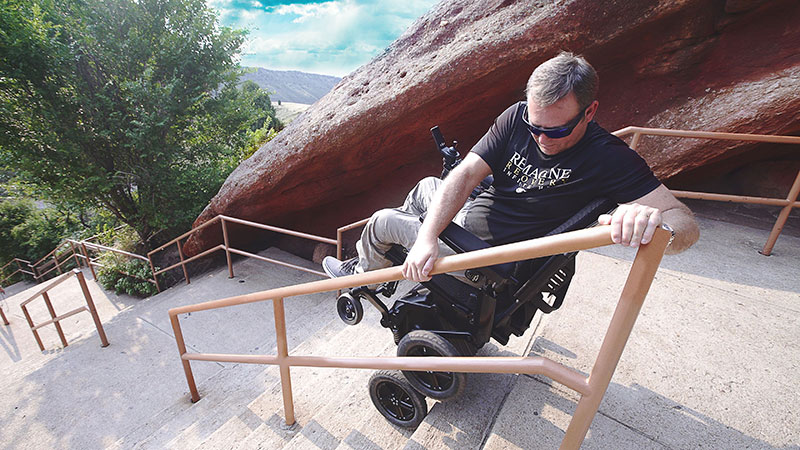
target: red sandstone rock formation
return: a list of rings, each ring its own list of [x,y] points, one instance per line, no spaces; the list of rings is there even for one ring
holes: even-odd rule
[[[447,0],[435,7],[378,57],[343,79],[336,87],[232,173],[195,225],[223,214],[333,237],[337,227],[370,215],[376,209],[400,203],[406,191],[422,176],[439,173],[440,161],[427,130],[438,123],[448,139],[457,139],[462,153],[468,151],[507,106],[523,97],[525,82],[533,68],[563,49],[585,55],[595,66],[601,78],[599,123],[611,131],[628,125],[771,134],[793,134],[800,130],[800,3],[793,0],[766,2],[749,0],[673,0],[651,1],[577,0],[571,1]],[[662,180],[700,178],[764,159],[791,159],[786,150],[729,142],[644,138],[639,150]],[[186,252],[193,253],[220,240],[218,231],[188,242]]]

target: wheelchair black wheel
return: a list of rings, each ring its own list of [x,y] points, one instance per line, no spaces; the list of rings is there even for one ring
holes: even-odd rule
[[[448,400],[457,398],[462,394],[466,383],[466,377],[465,373],[425,371],[403,371],[403,374],[412,386],[423,395],[438,400]],[[399,342],[397,352],[398,356],[460,356],[459,352],[451,342],[437,334],[427,330],[416,330],[407,334]]]
[[[349,325],[356,325],[363,319],[363,307],[359,297],[355,297],[349,293],[345,293],[340,295],[337,301],[337,312],[342,321]]]
[[[399,372],[383,370],[372,375],[369,382],[369,389],[370,397],[374,405],[378,410],[388,421],[397,426],[414,430],[422,421],[427,414],[427,406],[424,396],[417,392]]]

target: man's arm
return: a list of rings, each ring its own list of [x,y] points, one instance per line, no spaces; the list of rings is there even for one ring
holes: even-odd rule
[[[699,228],[690,209],[673,196],[671,192],[663,184],[654,190],[631,203],[621,205],[612,215],[605,214],[599,217],[599,224],[612,224],[612,238],[614,242],[625,246],[636,247],[640,244],[648,244],[653,236],[657,227],[664,223],[668,224],[674,231],[675,237],[672,243],[666,250],[666,254],[675,254],[684,251],[696,242],[699,237]]]
[[[481,157],[471,151],[456,168],[450,172],[436,192],[433,200],[429,207],[415,243],[410,250],[402,269],[405,278],[417,282],[429,280],[431,271],[439,253],[438,236],[452,220],[465,203],[473,189],[485,178],[491,174],[491,168]]]

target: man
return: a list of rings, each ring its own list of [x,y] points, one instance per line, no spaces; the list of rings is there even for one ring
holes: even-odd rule
[[[441,255],[453,253],[438,240],[438,235],[453,220],[481,238],[497,245],[545,234],[562,223],[595,198],[607,197],[621,204],[613,214],[600,216],[600,223],[612,225],[612,238],[615,243],[632,247],[648,243],[662,222],[672,226],[676,237],[666,252],[677,253],[691,246],[699,238],[699,230],[690,210],[680,202],[654,176],[642,158],[622,141],[610,134],[593,121],[599,105],[596,99],[598,80],[596,72],[586,60],[570,53],[564,52],[535,68],[527,84],[527,102],[518,102],[500,115],[487,133],[444,181],[428,177],[415,186],[402,207],[378,211],[367,224],[357,245],[359,257],[345,262],[329,257],[323,261],[323,268],[332,278],[391,265],[382,255],[394,242],[410,249],[403,267],[403,275],[411,281],[428,281],[435,260]],[[468,201],[470,193],[487,175],[494,175],[492,186],[473,201]],[[427,212],[424,223],[420,224],[417,217]]]

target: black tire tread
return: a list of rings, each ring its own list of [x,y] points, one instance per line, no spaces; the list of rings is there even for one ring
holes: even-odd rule
[[[373,374],[369,381],[369,394],[374,406],[389,422],[399,427],[410,429],[416,429],[424,419],[428,412],[425,397],[414,389],[408,381],[399,371],[386,370],[382,370]],[[378,393],[378,388],[383,383],[391,383],[400,388],[407,394],[413,407],[413,417],[407,420],[402,420],[390,413],[387,406],[381,403]]]
[[[409,352],[420,346],[424,346],[433,351],[441,356],[461,356],[462,352],[457,349],[455,345],[438,334],[425,330],[415,330],[410,332],[399,341],[397,352],[397,356],[409,356]],[[466,374],[455,372],[443,372],[452,375],[452,386],[444,390],[433,390],[425,386],[416,374],[424,372],[406,371],[401,371],[412,386],[423,395],[440,401],[457,399],[464,391],[466,384]]]

